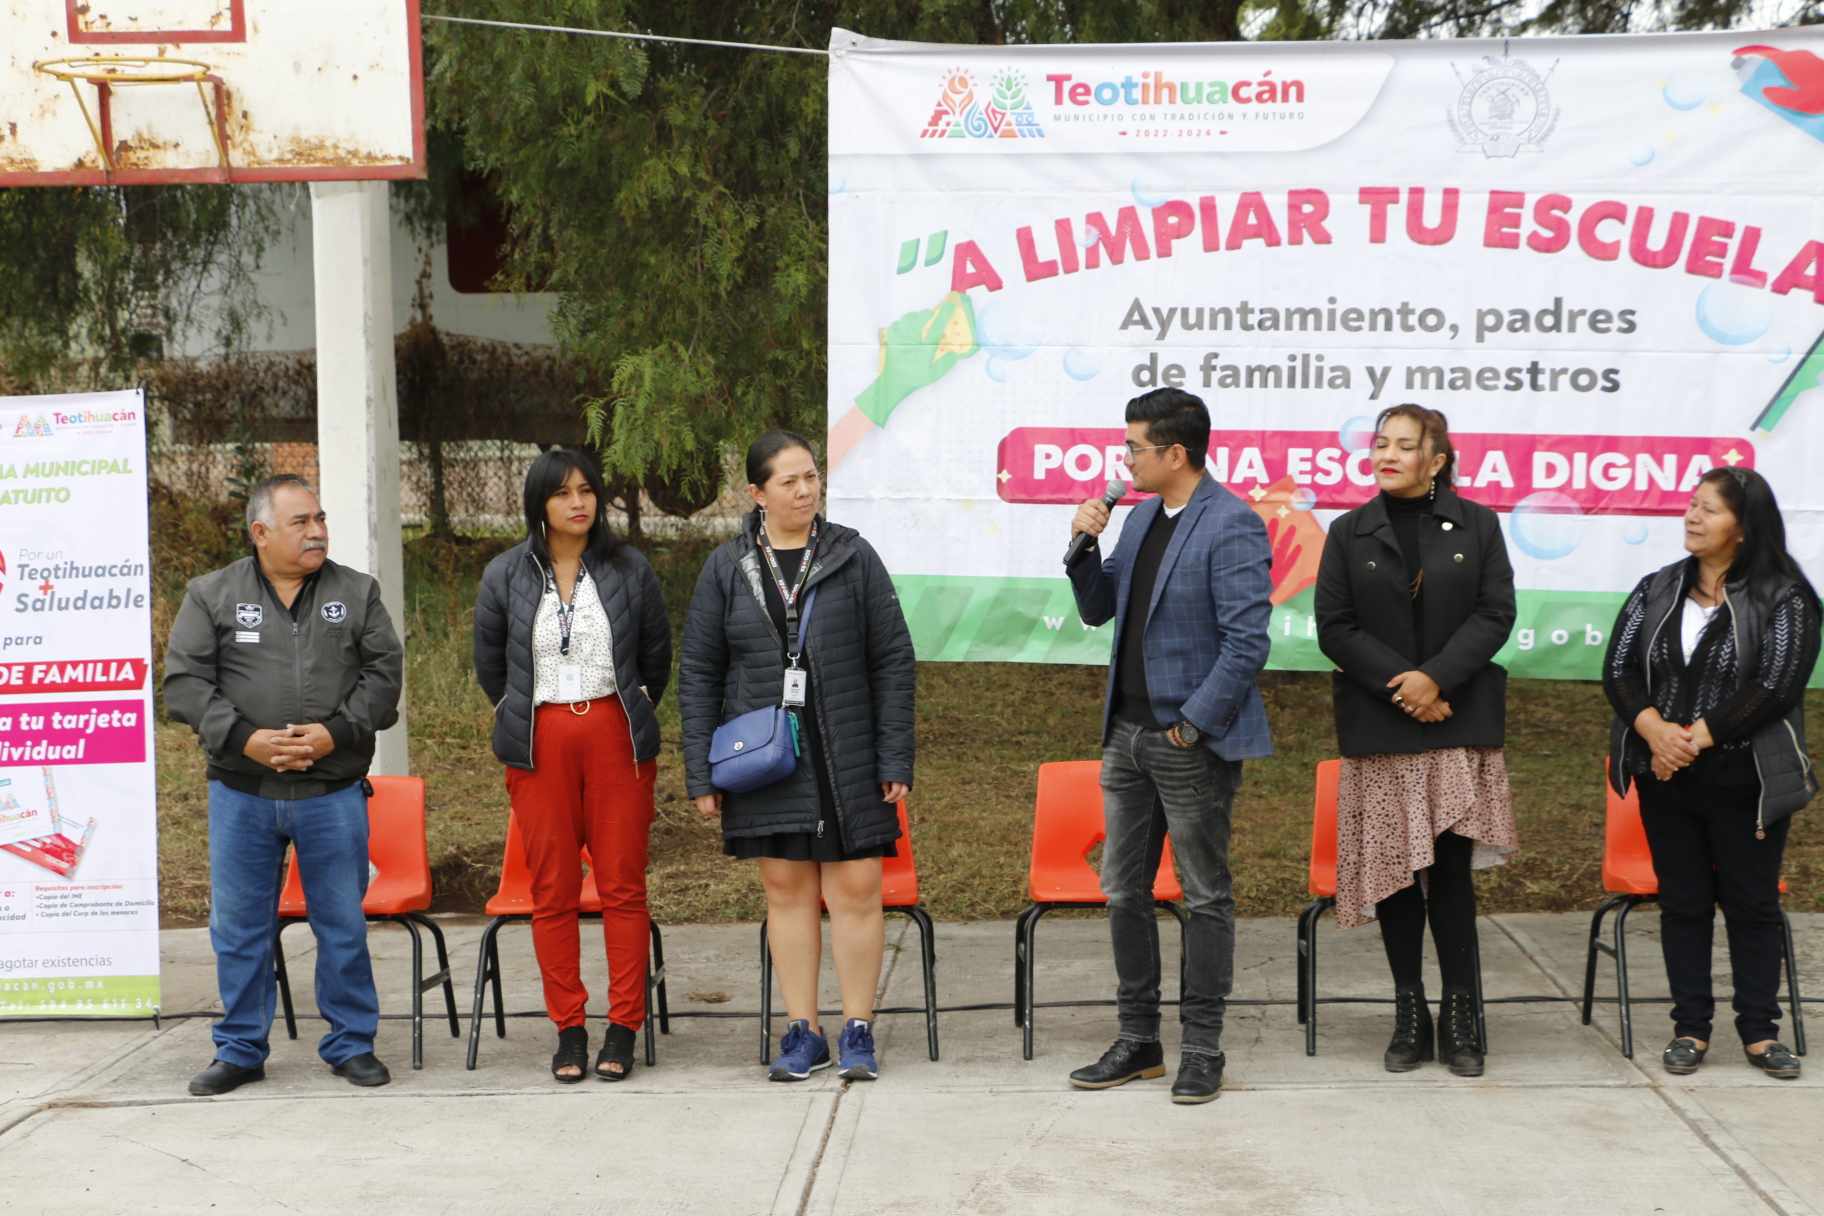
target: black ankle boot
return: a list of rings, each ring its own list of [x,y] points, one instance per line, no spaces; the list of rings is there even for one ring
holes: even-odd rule
[[[1422,984],[1410,986],[1396,986],[1395,1003],[1396,1007],[1394,1032],[1384,1055],[1384,1066],[1388,1072],[1407,1072],[1434,1058],[1434,1027]]]
[[[1482,1076],[1484,1070],[1484,1059],[1477,1034],[1475,1004],[1472,995],[1467,990],[1446,988],[1442,998],[1438,1039],[1438,1055],[1453,1075],[1468,1077]]]

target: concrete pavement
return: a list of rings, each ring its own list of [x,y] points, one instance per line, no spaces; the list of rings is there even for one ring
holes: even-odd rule
[[[469,1073],[446,1021],[427,1023],[425,1070],[409,1069],[409,1024],[388,1018],[378,1048],[396,1077],[384,1090],[360,1091],[331,1076],[313,1051],[322,1023],[303,1017],[296,1043],[277,1026],[267,1080],[219,1100],[189,1099],[183,1085],[212,1055],[206,1017],[139,1023],[0,1024],[0,1201],[9,1213],[237,1211],[871,1213],[1098,1213],[1226,1206],[1245,1213],[1609,1212],[1714,1215],[1824,1212],[1824,1056],[1797,1082],[1768,1080],[1743,1063],[1724,1008],[1710,1062],[1693,1078],[1669,1078],[1656,1061],[1669,1029],[1664,1004],[1636,1004],[1636,1061],[1620,1057],[1612,1003],[1586,1029],[1569,1002],[1503,1003],[1504,996],[1572,997],[1581,987],[1587,914],[1486,917],[1480,927],[1491,1040],[1487,1075],[1457,1079],[1435,1066],[1391,1077],[1378,1064],[1391,1019],[1388,1006],[1336,1004],[1321,1009],[1319,1055],[1307,1059],[1294,1012],[1294,927],[1285,919],[1240,922],[1236,998],[1229,1020],[1225,1095],[1210,1107],[1171,1106],[1167,1078],[1097,1094],[1070,1090],[1064,1074],[1098,1055],[1115,1031],[1112,1008],[1040,1009],[1035,1060],[1021,1060],[1019,1033],[1007,1008],[942,1014],[942,1061],[928,1061],[921,1016],[881,1019],[882,1080],[848,1085],[828,1073],[792,1087],[763,1081],[754,1017],[679,1017],[659,1043],[659,1065],[619,1085],[556,1086],[546,1072],[554,1038],[541,1018],[511,1020],[505,1040],[484,1029],[478,1070]],[[725,1014],[758,1008],[754,926],[672,926],[666,934],[672,1008],[676,1014]],[[938,996],[945,1007],[1011,1000],[1011,924],[939,924]],[[1037,999],[1101,998],[1113,989],[1104,921],[1058,917],[1040,927]],[[1385,996],[1389,985],[1375,930],[1339,931],[1327,918],[1321,928],[1322,996]],[[215,1002],[206,931],[164,933],[165,1009],[206,1013]],[[916,933],[893,920],[882,1005],[921,1002]],[[375,928],[373,938],[385,1012],[405,1010],[409,953],[397,929]],[[537,972],[523,925],[502,937],[509,1008],[539,1008]],[[1666,992],[1650,909],[1629,928],[1636,1000]],[[465,1037],[481,921],[451,917],[448,928]],[[1803,979],[1824,983],[1824,915],[1795,917]],[[311,938],[299,929],[286,935],[298,1008],[311,1011]],[[601,1007],[599,950],[590,982]],[[1606,959],[1597,993],[1614,991]],[[1168,1061],[1177,1038],[1168,1010]]]

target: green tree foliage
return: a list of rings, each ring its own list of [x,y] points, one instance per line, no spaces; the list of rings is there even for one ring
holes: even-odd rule
[[[275,228],[282,188],[206,186],[113,188],[26,188],[0,190],[0,371],[15,389],[116,385],[134,379],[136,367],[195,337],[223,351],[239,346],[260,314],[251,274]]]

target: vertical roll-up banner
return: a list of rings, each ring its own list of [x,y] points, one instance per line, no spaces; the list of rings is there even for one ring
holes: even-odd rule
[[[134,391],[46,397],[0,397],[0,1017],[151,1016],[159,1005],[157,852],[152,730],[149,552],[144,394]]]
[[[1319,670],[1312,588],[1327,527],[1375,492],[1368,456],[1378,410],[1410,400],[1446,412],[1458,452],[1458,492],[1499,512],[1519,587],[1519,620],[1499,659],[1520,676],[1594,678],[1620,601],[1644,574],[1682,556],[1682,516],[1698,477],[1718,465],[1759,469],[1779,495],[1793,552],[1817,580],[1824,566],[1824,31],[1386,43],[959,47],[880,42],[837,31],[830,65],[829,272],[831,515],[862,530],[892,570],[922,659],[1106,662],[1110,627],[1083,628],[1060,565],[1073,508],[1125,472],[1123,405],[1153,387],[1182,386],[1211,406],[1210,475],[1260,513],[1273,542],[1273,665]]]

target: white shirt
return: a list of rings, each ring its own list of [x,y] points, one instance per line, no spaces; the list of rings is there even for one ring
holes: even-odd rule
[[[592,578],[585,572],[573,594],[574,611],[569,657],[561,654],[561,632],[558,617],[560,599],[554,587],[547,582],[535,619],[533,637],[534,705],[570,700],[559,696],[559,669],[566,664],[575,664],[581,672],[581,700],[592,700],[616,693],[611,627]]]
[[[1681,619],[1681,645],[1685,663],[1690,662],[1701,634],[1715,616],[1720,603],[1706,607],[1700,605],[1694,597],[1688,597]]]

